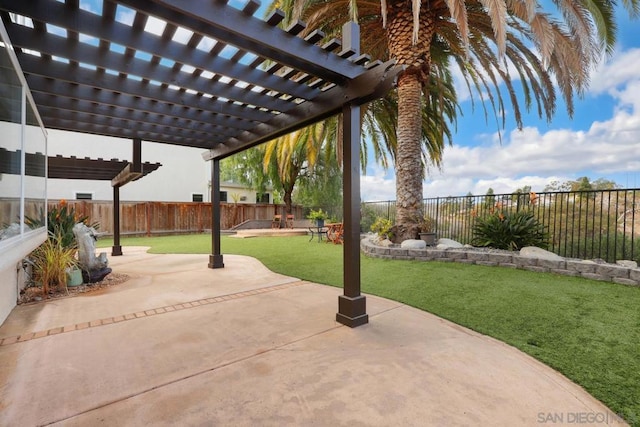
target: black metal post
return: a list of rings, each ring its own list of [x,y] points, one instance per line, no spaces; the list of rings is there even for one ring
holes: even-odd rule
[[[208,267],[213,269],[216,268],[223,268],[224,266],[220,243],[221,223],[220,200],[220,168],[219,159],[212,159],[211,182],[211,192],[212,214],[212,253],[209,258]]]
[[[120,242],[120,217],[119,212],[120,208],[119,191],[120,186],[116,185],[113,188],[113,227],[114,243],[112,247],[112,256],[122,256],[122,248]]]
[[[335,320],[349,327],[355,327],[368,323],[368,316],[366,312],[366,298],[360,294],[361,285],[360,264],[360,250],[359,246],[360,238],[360,168],[359,157],[360,135],[360,106],[343,106],[343,132],[344,162],[343,183],[344,199],[343,203],[344,215],[344,228],[345,232],[343,254],[343,289],[344,295],[339,297],[339,309]]]
[[[368,323],[368,316],[366,312],[366,298],[361,295],[360,254],[359,244],[360,240],[360,161],[359,154],[361,134],[361,126],[360,107],[356,105],[346,104],[342,106],[343,122],[343,171],[343,204],[344,220],[343,275],[343,294],[339,298],[339,308],[335,318],[338,322],[350,327],[356,327]],[[343,25],[343,49],[350,50],[359,56],[360,46],[360,35],[358,23],[348,22]]]

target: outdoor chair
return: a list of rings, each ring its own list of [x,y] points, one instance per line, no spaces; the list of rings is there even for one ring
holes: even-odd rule
[[[274,215],[271,226],[272,229],[280,229],[281,227],[281,215]]]
[[[294,227],[294,215],[286,215],[286,220],[285,227],[288,228],[293,229]]]
[[[336,223],[332,224],[327,224],[328,228],[327,233],[327,242],[331,241],[335,244],[342,244],[344,236],[343,237],[344,232],[343,223]]]

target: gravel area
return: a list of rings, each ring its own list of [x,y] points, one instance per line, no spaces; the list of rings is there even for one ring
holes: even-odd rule
[[[43,295],[42,288],[35,286],[28,287],[22,290],[19,298],[18,305],[39,303],[54,299],[74,297],[80,294],[86,294],[98,291],[110,287],[122,284],[129,279],[129,275],[118,273],[109,273],[101,282],[90,284],[85,284],[78,286],[70,287],[66,290],[55,287],[51,288],[48,295]]]

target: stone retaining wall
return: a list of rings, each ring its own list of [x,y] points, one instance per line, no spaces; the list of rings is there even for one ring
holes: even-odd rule
[[[548,272],[570,276],[576,276],[594,280],[607,281],[625,285],[640,286],[640,268],[630,268],[612,264],[599,264],[592,261],[570,260],[551,260],[523,257],[516,253],[511,254],[486,252],[462,249],[437,249],[433,248],[419,249],[405,249],[398,247],[384,247],[373,244],[367,237],[360,241],[361,250],[368,256],[387,259],[452,262],[523,269],[538,272]]]

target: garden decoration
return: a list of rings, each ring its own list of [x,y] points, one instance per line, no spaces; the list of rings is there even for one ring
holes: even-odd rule
[[[89,227],[82,223],[78,223],[72,228],[78,245],[78,260],[83,273],[83,280],[88,283],[93,283],[102,281],[106,275],[112,272],[112,269],[108,267],[108,261],[105,253],[103,252],[98,256],[95,255],[95,243],[97,239],[97,234],[94,228]]]

